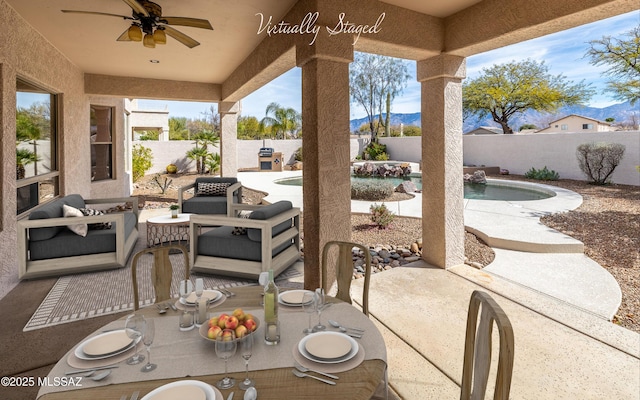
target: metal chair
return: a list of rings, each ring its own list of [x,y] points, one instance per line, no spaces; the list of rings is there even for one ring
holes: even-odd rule
[[[155,304],[160,303],[171,299],[171,286],[173,271],[173,267],[169,256],[171,251],[181,253],[184,257],[185,275],[184,279],[188,280],[190,276],[189,259],[187,248],[182,245],[167,245],[144,249],[135,254],[132,261],[132,276],[134,299],[134,311],[139,309],[139,298],[137,274],[138,263],[139,259],[142,255],[149,254],[153,254],[153,261],[150,273],[155,293]]]
[[[365,255],[365,271],[362,304],[362,310],[365,315],[369,316],[368,305],[368,298],[371,270],[371,256],[368,248],[360,244],[350,242],[338,241],[329,241],[324,246],[322,254],[322,288],[328,291],[327,282],[328,255],[332,247],[337,246],[338,250],[338,255],[335,261],[335,267],[337,283],[337,293],[335,297],[347,303],[352,304],[350,293],[351,282],[353,278],[353,266],[352,249],[355,247],[361,249]]]
[[[498,327],[500,347],[499,351],[497,372],[493,400],[508,400],[512,376],[514,353],[514,341],[513,330],[508,317],[501,308],[486,292],[474,291],[471,296],[468,313],[466,332],[462,385],[461,400],[479,400],[485,398],[491,363],[492,333],[494,321]],[[477,321],[480,310],[480,322]]]

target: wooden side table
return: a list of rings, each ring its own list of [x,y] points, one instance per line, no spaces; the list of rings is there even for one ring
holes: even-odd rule
[[[149,218],[146,223],[147,227],[147,246],[150,247],[174,244],[183,244],[188,247],[190,233],[190,228],[189,223],[191,214],[187,213],[180,213],[177,218],[172,218],[171,215],[166,215]]]

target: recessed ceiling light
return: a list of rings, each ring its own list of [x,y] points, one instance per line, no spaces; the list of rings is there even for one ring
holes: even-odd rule
[[[158,60],[152,59],[148,61],[151,61],[149,62],[156,64],[161,62]]]

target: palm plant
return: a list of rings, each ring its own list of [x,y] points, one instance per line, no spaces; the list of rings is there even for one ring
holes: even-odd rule
[[[285,108],[274,102],[272,102],[266,107],[265,116],[260,123],[262,129],[268,126],[275,135],[275,139],[284,139],[286,134],[291,134],[295,135],[299,129],[301,124],[301,116],[294,108]]]
[[[16,148],[16,179],[20,180],[25,178],[26,174],[25,166],[30,164],[39,161],[38,157],[36,153],[30,150],[22,148]]]
[[[187,158],[196,162],[196,167],[197,173],[201,174],[205,174],[205,164],[204,162],[209,153],[207,149],[203,147],[195,147],[185,153]]]
[[[208,168],[209,172],[209,174],[213,175],[219,172],[221,164],[221,159],[220,154],[216,153],[209,153],[205,160],[205,164]]]

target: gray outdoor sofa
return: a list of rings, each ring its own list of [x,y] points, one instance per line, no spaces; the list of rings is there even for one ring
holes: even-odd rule
[[[28,219],[18,220],[18,243],[19,279],[46,277],[74,273],[124,267],[129,256],[138,238],[138,201],[137,197],[86,200],[76,193],[55,200],[32,211]],[[132,202],[132,211],[118,212],[78,217],[64,217],[63,208],[65,204],[76,209],[84,209],[93,214],[88,206],[98,204],[120,204]],[[88,224],[84,238],[67,227]],[[99,226],[102,229],[91,229]]]

